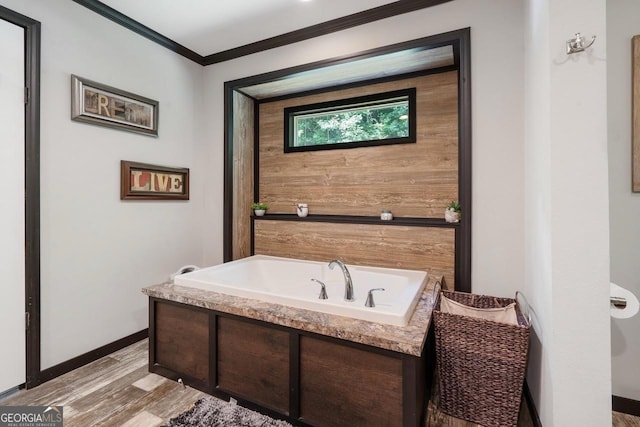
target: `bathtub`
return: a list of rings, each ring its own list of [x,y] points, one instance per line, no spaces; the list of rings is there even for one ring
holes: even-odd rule
[[[421,271],[347,265],[352,278],[355,300],[351,302],[344,301],[345,281],[341,269],[336,265],[332,271],[328,266],[328,262],[317,262],[261,255],[255,255],[250,257],[194,271],[174,277],[174,285],[195,288],[299,308],[375,322],[400,326],[406,326],[427,283],[427,272]],[[375,307],[364,307],[368,292],[371,288],[385,288],[385,291],[374,292]],[[320,286],[312,278],[325,282],[328,299],[319,299]]]

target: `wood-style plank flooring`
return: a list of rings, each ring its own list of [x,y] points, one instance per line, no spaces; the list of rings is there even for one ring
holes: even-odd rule
[[[30,390],[22,390],[0,401],[1,406],[22,405],[63,405],[64,427],[114,426],[140,427],[158,426],[168,419],[187,409],[197,400],[206,394],[188,387],[184,388],[177,383],[148,372],[148,341],[146,339]]]
[[[189,387],[184,388],[177,383],[148,372],[148,341],[144,340],[30,390],[22,390],[0,400],[0,406],[23,405],[64,405],[64,427],[108,426],[145,427],[158,426],[170,418],[189,408],[193,403],[205,394]],[[440,412],[437,408],[437,390],[433,394],[428,406],[425,422],[425,427],[482,427],[475,424],[454,418]],[[640,418],[613,412],[612,427],[640,427]],[[522,405],[518,427],[528,427],[533,425],[526,409],[526,405]]]
[[[613,412],[613,418],[612,425],[615,427],[640,427],[640,417],[639,417],[617,412]]]

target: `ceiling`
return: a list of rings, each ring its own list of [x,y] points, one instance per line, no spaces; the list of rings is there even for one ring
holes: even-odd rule
[[[452,0],[147,0],[72,0],[78,3],[202,65],[208,65],[378,20],[447,2]],[[394,76],[439,68],[455,66],[456,61],[453,46],[448,43],[434,42],[435,44],[415,44],[385,51],[319,65],[234,87],[247,95],[255,99],[272,98]]]
[[[100,0],[106,5],[197,53],[204,56],[256,42],[338,18],[396,2],[391,0],[204,0]]]
[[[393,52],[360,59],[356,59],[342,63],[320,67],[309,70],[291,74],[279,79],[265,81],[254,85],[241,87],[241,92],[255,99],[261,99],[284,96],[309,91],[349,84],[362,81],[369,81],[399,75],[455,65],[454,49],[452,45],[437,47],[410,48]]]

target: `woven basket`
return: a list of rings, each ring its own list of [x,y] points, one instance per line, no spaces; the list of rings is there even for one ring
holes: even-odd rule
[[[517,426],[518,417],[528,353],[530,326],[517,306],[518,325],[510,325],[466,316],[441,313],[439,301],[434,312],[437,360],[440,395],[440,409],[449,415],[489,427]],[[479,308],[490,308],[503,307],[516,301],[514,299],[490,297],[459,292],[442,291],[443,295],[453,300],[466,305]]]

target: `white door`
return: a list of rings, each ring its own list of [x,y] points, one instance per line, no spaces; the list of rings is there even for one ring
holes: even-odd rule
[[[24,83],[25,78],[24,63],[24,29],[8,22],[0,19],[0,210],[0,349],[0,393],[24,383],[26,378],[25,290],[25,191],[24,187],[25,175],[25,134]]]

